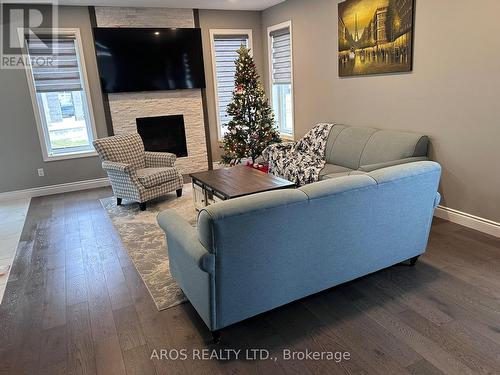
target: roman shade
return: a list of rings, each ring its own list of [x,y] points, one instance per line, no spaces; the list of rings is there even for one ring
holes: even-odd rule
[[[220,125],[224,125],[231,120],[226,111],[228,104],[232,101],[232,96],[235,86],[235,77],[236,67],[235,62],[239,56],[237,52],[241,45],[248,47],[248,35],[215,35],[213,45],[214,45],[215,63],[217,85],[218,107],[217,109],[219,114]]]
[[[49,92],[78,91],[83,90],[82,85],[78,58],[76,46],[76,39],[74,35],[59,36],[27,39],[27,47],[31,62],[32,72],[34,80],[36,92]]]
[[[270,34],[272,41],[272,84],[290,84],[292,80],[291,61],[291,40],[289,27],[287,27],[282,29],[271,32]]]

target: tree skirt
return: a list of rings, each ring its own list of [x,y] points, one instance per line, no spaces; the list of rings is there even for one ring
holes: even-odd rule
[[[140,211],[138,204],[124,200],[122,206],[117,206],[115,197],[101,199],[101,203],[106,210],[121,238],[123,244],[152,297],[158,309],[163,310],[177,305],[186,301],[185,297],[170,273],[165,236],[164,232],[158,225],[156,219],[157,214],[166,209],[174,209],[192,225],[196,227],[197,214],[192,201],[192,188],[190,184],[185,184],[183,188],[183,194],[182,198],[177,198],[175,192],[171,193],[164,197],[148,202],[147,211]]]

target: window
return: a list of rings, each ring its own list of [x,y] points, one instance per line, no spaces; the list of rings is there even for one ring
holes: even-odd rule
[[[231,119],[226,110],[228,105],[231,101],[235,86],[234,77],[236,70],[235,62],[238,57],[237,50],[243,45],[251,49],[252,47],[252,30],[210,30],[212,49],[212,54],[214,81],[216,112],[218,127],[218,136],[220,141],[227,130],[227,124]]]
[[[45,161],[95,155],[92,143],[95,136],[95,128],[90,105],[91,105],[83,58],[80,36],[78,30],[53,30],[45,37],[35,37],[25,36],[25,44],[30,62],[27,72],[33,101],[39,134],[42,145],[42,151]]]
[[[268,28],[269,64],[270,70],[269,74],[270,80],[271,98],[271,102],[274,113],[277,126],[280,132],[283,136],[293,138],[294,133],[293,116],[293,79],[292,56],[291,22],[289,21],[284,23],[274,26]]]

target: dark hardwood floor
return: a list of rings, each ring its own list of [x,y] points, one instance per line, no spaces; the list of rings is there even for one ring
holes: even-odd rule
[[[187,303],[159,313],[97,198],[112,195],[107,188],[32,199],[29,211],[0,313],[0,374],[222,374],[270,373],[274,374],[500,374],[500,240],[441,220],[434,222],[428,251],[413,268],[396,266],[277,309],[224,330],[220,347],[210,344],[210,334],[191,306]],[[235,349],[258,348],[269,350],[279,360],[255,361],[150,360],[153,349]],[[352,358],[341,362],[280,359],[284,348],[299,351],[348,351]]]

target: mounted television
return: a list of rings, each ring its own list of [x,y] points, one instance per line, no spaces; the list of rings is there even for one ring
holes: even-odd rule
[[[103,91],[109,93],[205,88],[205,79],[202,53],[201,30],[196,28],[94,28],[94,36],[98,67]]]

